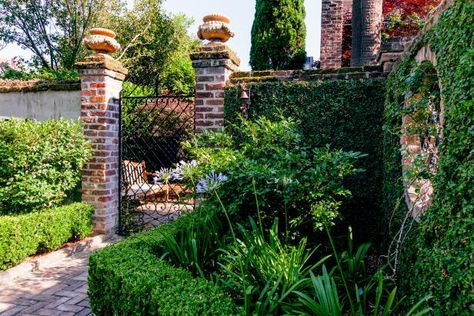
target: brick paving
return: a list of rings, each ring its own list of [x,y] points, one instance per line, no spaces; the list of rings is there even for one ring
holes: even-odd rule
[[[87,295],[87,284],[88,268],[87,263],[92,250],[86,249],[79,252],[66,256],[62,259],[44,266],[36,271],[26,273],[17,277],[7,284],[0,284],[0,316],[23,315],[34,315],[53,316],[57,315],[72,316],[76,316],[91,315],[91,312]]]

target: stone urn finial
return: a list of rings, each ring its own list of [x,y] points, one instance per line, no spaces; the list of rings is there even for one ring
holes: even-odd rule
[[[96,54],[101,53],[107,54],[111,54],[120,49],[120,44],[115,40],[116,34],[111,30],[104,28],[92,28],[89,35],[83,40],[84,44],[88,49],[93,50]]]
[[[203,40],[207,40],[211,43],[224,43],[228,41],[232,37],[234,37],[234,33],[231,31],[229,26],[230,20],[228,17],[218,14],[212,14],[206,15],[203,19],[203,24],[199,26],[197,34],[199,39]]]

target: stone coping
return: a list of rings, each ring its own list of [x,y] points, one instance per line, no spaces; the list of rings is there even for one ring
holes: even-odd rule
[[[350,67],[316,70],[294,70],[260,71],[238,72],[233,73],[230,79],[231,83],[248,82],[282,81],[300,81],[323,80],[331,80],[335,79],[344,80],[357,79],[384,78],[388,75],[383,72],[381,66],[364,66],[362,67]]]
[[[203,59],[230,59],[236,66],[240,66],[240,60],[237,56],[235,52],[226,45],[221,43],[211,43],[211,44],[200,46],[197,51],[190,53],[190,57],[192,61]]]
[[[128,75],[128,70],[124,67],[123,67],[122,63],[116,60],[109,55],[101,53],[97,53],[97,54],[85,57],[83,61],[77,62],[75,65],[77,69],[105,69],[113,71],[119,73],[123,75]]]
[[[23,92],[29,92],[52,91],[77,91],[81,89],[80,80],[53,80],[35,79],[30,80],[0,80],[0,93]]]

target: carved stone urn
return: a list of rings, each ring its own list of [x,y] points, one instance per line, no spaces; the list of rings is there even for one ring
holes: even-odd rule
[[[211,14],[204,17],[203,20],[204,24],[200,25],[197,34],[199,39],[203,40],[207,40],[211,43],[224,43],[228,41],[232,37],[234,37],[234,33],[231,31],[229,26],[230,20],[228,17],[218,14]]]
[[[100,53],[107,54],[111,54],[120,49],[120,44],[115,40],[116,34],[111,30],[103,28],[92,28],[89,35],[83,40],[84,44],[88,49],[93,50],[96,54]]]

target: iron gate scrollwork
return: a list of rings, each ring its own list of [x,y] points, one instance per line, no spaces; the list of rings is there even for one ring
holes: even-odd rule
[[[183,213],[193,210],[193,201],[189,196],[189,190],[173,176],[172,168],[182,160],[186,160],[186,155],[180,143],[190,138],[194,131],[194,105],[192,96],[179,96],[160,95],[150,97],[120,96],[120,171],[119,188],[120,192],[119,215],[119,234],[127,234],[148,229],[174,219]]]

